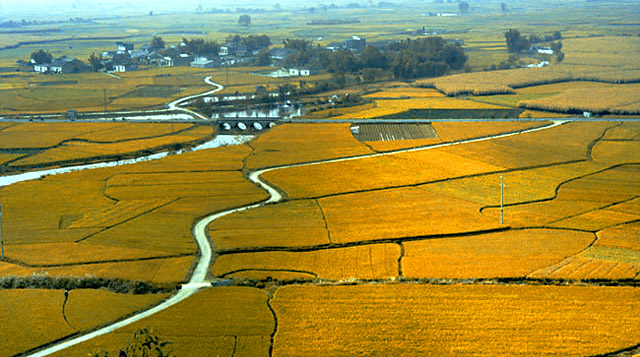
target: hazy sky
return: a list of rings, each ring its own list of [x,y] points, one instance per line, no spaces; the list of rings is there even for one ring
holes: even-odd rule
[[[129,0],[29,0],[0,0],[0,4],[3,10],[16,9],[26,9],[30,8],[36,10],[53,7],[71,9],[75,3],[77,8],[89,8],[123,6],[132,6],[138,8],[156,8],[160,9],[177,8],[181,7],[187,10],[195,9],[199,4],[205,8],[218,7],[225,7],[229,6],[234,7],[240,6],[263,7],[272,7],[276,2],[284,6],[304,7],[306,3],[310,5],[319,3],[321,0],[307,0],[303,1],[287,0],[264,0],[260,1],[250,0],[182,0],[178,1],[172,0],[139,0],[135,1]],[[352,2],[367,2],[368,0],[333,0],[323,3],[334,3],[338,4]]]

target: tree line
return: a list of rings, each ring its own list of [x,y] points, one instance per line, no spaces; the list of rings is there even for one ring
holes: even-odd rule
[[[449,43],[440,37],[427,37],[413,40],[409,39],[392,43],[384,47],[367,46],[359,54],[346,49],[333,52],[320,47],[313,47],[309,41],[296,39],[286,39],[283,47],[297,51],[286,56],[284,63],[285,67],[299,67],[310,66],[331,73],[352,73],[361,72],[371,75],[375,70],[391,72],[396,79],[410,79],[420,77],[440,76],[454,71],[463,69],[468,58],[460,45],[456,43]]]

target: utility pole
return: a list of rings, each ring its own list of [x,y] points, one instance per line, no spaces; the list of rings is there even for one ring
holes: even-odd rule
[[[501,174],[500,177],[501,198],[500,211],[500,225],[503,225],[504,221],[503,217],[504,213],[504,187],[503,174]]]
[[[2,208],[0,203],[0,252],[1,250],[0,256],[0,260],[3,261],[4,261],[4,237],[2,229]]]
[[[106,88],[103,88],[104,100],[104,112],[107,113],[107,101]]]

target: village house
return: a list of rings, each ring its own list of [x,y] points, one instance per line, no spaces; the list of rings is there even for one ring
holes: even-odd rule
[[[289,68],[289,75],[292,76],[309,76],[315,74],[317,74],[317,71],[313,69],[305,68]]]
[[[332,42],[326,46],[326,49],[331,51],[334,52],[341,50],[343,48],[341,43],[336,42]]]
[[[366,46],[366,39],[364,39],[358,36],[352,36],[352,38],[347,40],[343,41],[342,46],[343,48],[351,51],[358,52],[362,51]]]
[[[276,47],[276,48],[271,49],[270,53],[271,57],[271,59],[276,60],[283,60],[290,54],[297,52],[296,50],[285,48],[280,47]]]
[[[116,42],[116,53],[119,54],[130,54],[130,52],[134,50],[134,44],[132,43]]]
[[[46,63],[44,64],[37,64],[33,67],[35,72],[40,73],[45,73],[49,71],[50,69],[50,64]]]
[[[206,57],[196,57],[190,64],[191,67],[200,68],[214,68],[216,67],[216,63],[214,60],[210,60]]]

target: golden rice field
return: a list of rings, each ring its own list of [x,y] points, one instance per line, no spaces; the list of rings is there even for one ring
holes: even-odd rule
[[[434,280],[488,278],[637,279],[640,272],[638,224],[640,203],[635,149],[639,126],[635,124],[576,122],[532,133],[429,150],[270,171],[263,176],[293,200],[235,213],[212,222],[208,232],[218,254],[210,270],[212,276],[244,280],[307,281],[298,285],[260,289],[244,287],[211,288],[147,319],[58,353],[62,356],[84,356],[91,351],[107,350],[113,355],[138,328],[149,328],[172,344],[175,355],[204,355],[211,351],[222,354],[273,355],[338,355],[374,351],[384,354],[528,354],[591,355],[637,345],[637,293],[632,287],[499,285],[441,285],[393,282],[398,278]],[[263,200],[268,195],[244,178],[244,167],[256,168],[366,154],[373,152],[351,136],[348,124],[300,125],[280,125],[249,144],[188,153],[133,165],[75,172],[0,188],[7,257],[27,263],[27,267],[7,262],[0,264],[0,276],[42,274],[71,277],[87,275],[174,284],[184,282],[197,252],[191,233],[193,222],[207,214]],[[49,319],[42,334],[6,344],[17,353],[68,334],[109,321],[165,298],[154,294],[120,303],[122,296],[104,291],[71,291],[66,308],[67,324],[62,315],[63,290],[48,295],[39,293],[26,298],[43,302],[39,319]],[[442,142],[526,129],[543,123],[434,123]],[[499,173],[506,183],[505,226],[498,223]],[[96,299],[104,306],[123,306],[90,315]],[[321,281],[352,283],[348,286],[314,286]]]
[[[197,250],[191,231],[193,221],[209,213],[266,199],[265,193],[245,180],[239,172],[243,165],[241,159],[251,151],[248,147],[240,146],[186,153],[158,160],[117,167],[74,172],[16,184],[0,189],[0,201],[3,207],[3,230],[7,257],[34,266],[25,268],[3,263],[2,270],[23,276],[32,273],[69,276],[82,276],[86,274],[105,277],[126,277],[133,280],[168,281],[183,281],[194,259],[193,255]],[[59,266],[70,263],[80,264],[72,267]]]
[[[417,80],[418,85],[434,87],[449,96],[461,94],[486,95],[497,94],[513,94],[516,88],[526,87],[559,82],[580,81],[597,81],[611,83],[626,83],[633,82],[640,78],[640,67],[634,57],[640,42],[636,37],[601,37],[593,38],[563,39],[563,50],[566,54],[565,60],[561,63],[541,68],[528,68],[459,74],[432,79]]]
[[[573,113],[578,113],[587,111],[599,114],[609,114],[630,115],[640,113],[640,84],[612,84],[607,86],[602,86],[599,88],[572,88],[558,94],[538,99],[526,100],[521,101],[518,105],[527,109],[542,110]]]
[[[161,284],[173,284],[182,283],[186,281],[194,260],[193,256],[170,258],[159,258],[147,260],[139,260],[103,263],[95,263],[88,265],[81,264],[68,266],[64,265],[49,267],[24,267],[11,263],[0,263],[0,276],[30,277],[34,275],[38,276],[61,277],[83,277],[88,276],[109,279],[124,279],[132,281],[144,281]],[[11,248],[7,246],[7,251]]]
[[[2,340],[3,354],[10,355],[15,355],[30,349],[76,332],[88,330],[100,325],[117,319],[123,316],[139,310],[151,304],[161,301],[167,295],[132,295],[118,294],[97,290],[72,290],[69,294],[69,300],[65,308],[66,322],[62,310],[64,299],[64,290],[18,289],[0,291],[0,316],[4,322],[12,321],[4,324],[0,332],[0,342]],[[96,303],[104,308],[95,310]]]
[[[173,135],[161,136],[152,138],[111,143],[96,143],[77,141],[71,141],[19,160],[10,163],[9,166],[14,167],[27,167],[58,162],[70,162],[74,161],[92,159],[129,154],[131,155],[146,150],[155,150],[192,143],[202,142],[214,135],[215,129],[209,126],[197,126],[192,129]]]
[[[394,87],[390,88],[387,88],[381,91],[368,94],[363,97],[377,99],[391,99],[414,98],[426,98],[443,97],[443,94],[433,89],[424,88],[406,87]]]
[[[86,356],[88,352],[106,351],[112,356],[118,354],[116,348],[126,346],[127,339],[138,329],[148,328],[165,341],[170,341],[172,350],[176,356],[221,355],[232,355],[234,350],[237,354],[249,356],[268,355],[270,346],[270,337],[275,327],[274,319],[267,305],[268,294],[260,289],[241,287],[224,287],[205,290],[165,310],[131,325],[122,328],[113,333],[90,340],[62,351],[52,356]]]
[[[476,278],[518,277],[525,276],[537,270],[557,263],[566,257],[579,253],[594,241],[594,234],[583,232],[543,229],[510,231],[465,237],[426,240],[403,243],[402,270],[406,278],[453,278],[457,279]]]
[[[380,99],[376,100],[376,107],[371,109],[367,109],[363,111],[348,113],[343,115],[332,117],[332,119],[366,119],[377,118],[393,114],[398,114],[413,109],[503,109],[506,107],[496,105],[461,99],[434,96],[430,97],[420,97],[418,96],[410,99]]]
[[[540,202],[532,202],[510,207],[505,210],[505,223],[514,226],[520,226],[543,225],[549,227],[580,229],[591,231],[596,231],[614,225],[634,220],[640,218],[637,213],[630,213],[618,212],[615,206],[619,205],[626,206],[626,202],[631,201],[638,197],[638,190],[640,190],[640,183],[637,179],[639,167],[631,165],[632,166],[621,166],[585,176],[562,184],[553,199]],[[494,206],[482,212],[491,217],[498,217],[498,209]],[[605,196],[601,192],[606,192]]]
[[[258,208],[235,213],[221,218],[213,222],[209,227],[209,234],[218,251],[222,251],[243,248],[272,247],[289,247],[325,245],[331,243],[327,228],[320,205],[314,200],[284,202],[277,205],[268,205]]]
[[[436,132],[438,138],[430,139],[400,140],[390,141],[371,141],[365,142],[368,146],[377,151],[392,151],[407,148],[423,146],[466,139],[483,137],[533,128],[543,126],[549,124],[544,122],[498,122],[434,122],[430,124]]]
[[[577,176],[591,174],[606,168],[608,164],[603,164],[586,161],[538,168],[483,175],[475,177],[462,178],[426,184],[421,187],[431,192],[463,199],[485,205],[500,205],[500,175],[502,175],[505,186],[504,193],[504,204],[513,204],[544,199],[550,199],[554,197],[558,185]]]
[[[24,122],[10,124],[4,130],[0,130],[0,149],[5,149],[10,152],[0,154],[0,164],[10,169],[47,166],[85,160],[94,161],[101,158],[131,156],[141,152],[154,151],[199,143],[213,136],[215,130],[211,127],[188,124],[141,123],[56,123]]]
[[[287,124],[278,126],[262,135],[250,143],[254,151],[247,157],[247,167],[251,169],[277,166],[285,164],[319,161],[332,158],[354,156],[372,153],[369,148],[355,139],[351,134],[348,124],[321,124],[317,125],[299,124]]]
[[[459,177],[497,172],[507,169],[529,168],[534,166],[587,160],[587,149],[590,143],[600,137],[605,130],[616,124],[600,122],[596,123],[572,122],[555,128],[498,139],[421,151],[310,166],[294,167],[265,173],[264,177],[271,183],[283,190],[291,197],[317,197],[340,193],[426,183]],[[300,177],[306,177],[304,181],[297,180]],[[571,136],[571,141],[564,140]]]
[[[487,219],[479,213],[480,205],[466,201],[436,194],[417,188],[410,187],[373,192],[367,192],[323,198],[318,201],[326,217],[327,224],[332,242],[343,243],[398,238],[417,237],[471,232],[487,230],[498,228],[497,221]]]
[[[313,112],[305,114],[300,118],[311,119],[323,119],[350,114],[362,112],[368,110],[373,110],[377,105],[372,102],[360,105],[345,107],[332,108],[313,111]]]
[[[5,164],[25,156],[25,154],[7,154],[4,153],[0,154],[0,165],[5,165]]]
[[[403,284],[347,286],[289,286],[277,290],[272,303],[278,319],[278,328],[274,341],[274,356],[315,355],[321,351],[325,355],[365,354],[373,350],[383,355],[539,355],[596,355],[635,345],[640,338],[638,328],[640,292],[635,288],[560,286],[512,286],[448,285],[443,286]]]
[[[276,279],[287,280],[291,273],[298,273],[297,278],[338,280],[345,279],[386,279],[398,276],[398,261],[401,253],[399,244],[377,244],[344,248],[327,249],[304,252],[262,252],[242,253],[219,256],[214,263],[212,271],[215,276],[233,277],[255,279],[260,279],[268,276]]]

